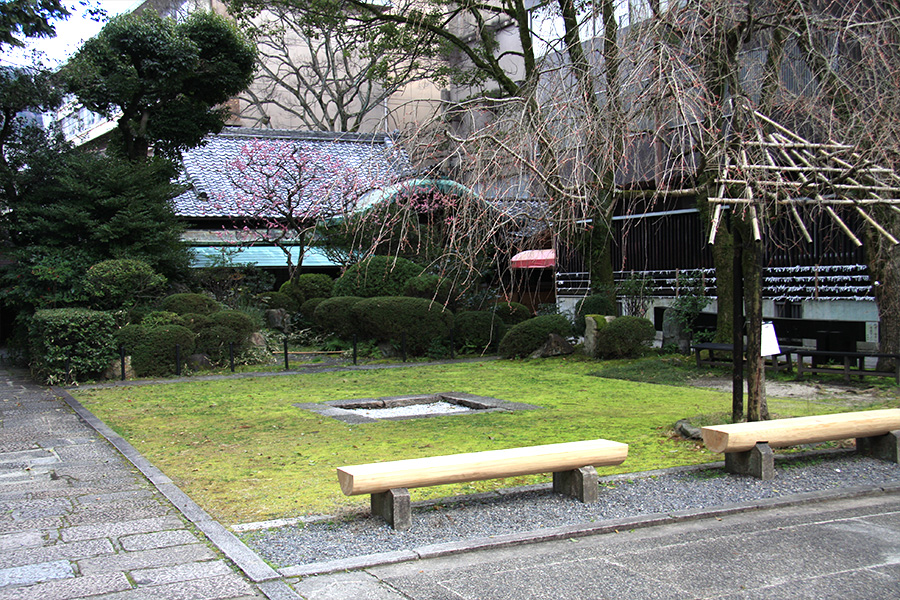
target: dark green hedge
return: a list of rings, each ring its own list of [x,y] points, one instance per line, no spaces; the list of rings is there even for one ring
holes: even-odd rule
[[[597,353],[599,358],[624,358],[641,356],[655,336],[655,328],[652,322],[643,318],[632,316],[622,316],[611,321],[597,332]]]
[[[404,258],[389,256],[372,256],[348,268],[342,276],[334,282],[332,296],[355,296],[359,297],[400,296],[404,294],[408,280],[422,273],[422,267]]]
[[[191,293],[180,293],[171,295],[163,299],[161,303],[161,308],[166,311],[174,312],[178,314],[194,313],[201,314],[209,314],[219,309],[218,303],[212,298],[203,294]]]
[[[519,323],[511,328],[501,340],[498,351],[504,358],[524,357],[529,355],[542,346],[547,340],[550,333],[556,333],[564,337],[572,335],[572,327],[567,318],[561,315],[543,315]]]
[[[166,376],[176,374],[176,345],[180,346],[180,356],[182,364],[186,363],[188,356],[194,352],[195,334],[189,329],[179,325],[159,325],[145,328],[145,334],[144,341],[131,351],[132,365],[136,374],[143,377],[150,376]]]
[[[359,333],[356,319],[352,311],[353,306],[364,298],[353,296],[339,296],[323,300],[315,309],[313,319],[315,326],[326,334],[332,334],[344,339],[350,339],[354,333]]]
[[[454,333],[455,343],[464,349],[471,349],[477,352],[483,352],[495,349],[508,329],[507,325],[494,313],[490,311],[464,311],[456,314],[454,318]]]
[[[419,355],[425,354],[432,345],[439,344],[447,340],[452,322],[452,313],[441,304],[423,298],[401,297],[376,297],[359,301],[354,305],[352,310],[363,336],[379,341],[389,341],[400,342],[405,332],[407,349],[410,354]]]
[[[29,326],[31,365],[33,373],[44,381],[54,382],[75,381],[97,377],[108,367],[117,355],[115,335],[116,327],[114,319],[109,313],[77,308],[38,310],[32,318]],[[68,360],[69,372],[65,371]]]
[[[279,291],[290,295],[294,298],[298,305],[302,305],[307,300],[318,297],[327,297],[331,296],[334,281],[329,275],[318,273],[306,273],[298,276],[282,285]]]
[[[508,325],[515,325],[529,319],[533,316],[527,307],[522,304],[515,302],[500,302],[493,305],[490,309]]]

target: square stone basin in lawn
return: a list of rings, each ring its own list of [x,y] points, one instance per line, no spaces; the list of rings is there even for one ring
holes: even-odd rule
[[[518,410],[528,410],[540,408],[534,405],[506,401],[500,399],[459,392],[441,393],[341,400],[322,403],[297,403],[292,406],[308,410],[352,424],[376,422],[380,420],[395,420],[450,415],[460,415],[489,412],[510,412]]]

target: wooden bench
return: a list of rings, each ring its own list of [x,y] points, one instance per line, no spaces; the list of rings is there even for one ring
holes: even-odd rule
[[[774,478],[774,456],[771,448],[855,438],[858,452],[895,463],[900,462],[900,409],[876,410],[730,424],[702,427],[701,432],[705,444],[714,453],[725,453],[725,467],[728,472],[752,475],[765,480]]]
[[[717,359],[716,353],[725,353],[732,354],[734,346],[732,344],[720,343],[695,343],[690,346],[695,352],[698,369],[704,366],[725,366],[733,364],[731,359]],[[779,356],[785,356],[788,372],[793,369],[791,354],[798,350],[793,347],[782,346],[779,353],[771,356],[773,370],[777,373],[780,367],[778,359]],[[709,357],[704,359],[701,354],[703,350],[707,351]]]
[[[411,526],[410,496],[407,489],[438,485],[509,477],[549,472],[553,472],[553,491],[576,497],[583,502],[595,502],[600,491],[595,467],[621,464],[627,456],[627,444],[602,439],[592,440],[394,461],[339,467],[337,472],[341,490],[346,495],[371,494],[372,515],[381,515],[394,529],[403,530]]]
[[[804,372],[815,373],[843,373],[845,381],[849,382],[852,373],[861,377],[866,375],[894,377],[897,383],[900,384],[900,354],[868,352],[836,351],[823,351],[807,349],[796,350],[797,358],[797,379],[801,379]],[[887,358],[896,360],[896,368],[892,371],[865,370],[865,358]],[[828,362],[833,360],[841,363],[837,365],[819,365],[820,362]],[[804,357],[810,357],[810,366],[804,364]]]

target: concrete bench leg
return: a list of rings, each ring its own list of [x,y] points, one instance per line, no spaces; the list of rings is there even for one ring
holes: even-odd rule
[[[593,465],[577,469],[553,473],[553,482],[552,486],[553,492],[571,496],[585,503],[591,503],[599,501],[599,478]]]
[[[856,440],[857,451],[861,454],[882,460],[895,463],[900,463],[900,430],[896,430],[883,435],[870,437],[858,438]]]
[[[753,449],[742,452],[725,453],[725,471],[732,473],[748,475],[764,480],[771,480],[775,477],[774,464],[774,453],[767,443],[757,443]]]
[[[382,516],[394,530],[403,531],[410,529],[411,525],[411,503],[409,491],[404,488],[396,488],[384,492],[371,494],[371,511],[373,515]]]

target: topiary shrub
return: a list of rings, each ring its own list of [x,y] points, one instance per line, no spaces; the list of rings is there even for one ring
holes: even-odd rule
[[[515,325],[529,319],[533,316],[527,307],[522,304],[515,302],[500,302],[493,305],[491,310],[508,325]]]
[[[389,256],[372,256],[348,268],[343,275],[334,282],[331,296],[353,296],[362,297],[391,296],[399,296],[403,294],[408,280],[422,273],[422,267],[404,258]]]
[[[145,340],[146,336],[146,327],[139,324],[128,324],[116,331],[114,336],[116,344],[116,348],[124,347],[126,354],[132,354],[135,348]]]
[[[364,298],[353,296],[339,296],[325,299],[315,308],[313,320],[316,327],[327,334],[333,334],[344,339],[350,339],[354,333],[359,333],[357,323],[352,311],[353,306]]]
[[[353,306],[352,311],[358,323],[361,335],[380,341],[400,341],[405,333],[407,351],[411,354],[420,355],[425,354],[434,343],[448,339],[449,332],[452,321],[452,313],[441,304],[426,298],[398,297],[378,297],[361,300]]]
[[[211,361],[222,363],[230,357],[230,345],[233,344],[235,353],[239,353],[246,346],[246,337],[242,336],[232,328],[221,325],[214,324],[200,330],[196,337],[195,351],[207,355]]]
[[[132,365],[137,375],[142,376],[168,376],[176,373],[176,345],[180,346],[179,351],[182,364],[186,362],[187,358],[194,350],[195,334],[187,328],[179,325],[159,325],[145,328],[145,337],[143,342],[132,350]]]
[[[92,378],[102,373],[117,355],[115,339],[116,324],[110,313],[76,308],[38,310],[31,319],[29,328],[31,363],[32,372],[35,376],[51,383]]]
[[[186,327],[195,333],[198,332],[204,328],[212,325],[213,323],[209,315],[198,314],[194,313],[188,313],[183,315],[178,316],[176,321],[173,323]]]
[[[542,315],[519,323],[511,328],[501,340],[498,350],[500,355],[506,358],[523,357],[528,356],[543,345],[547,340],[550,333],[555,333],[564,337],[570,336],[573,328],[567,318],[561,315]]]
[[[314,324],[314,315],[316,308],[328,298],[322,297],[320,298],[312,298],[306,301],[300,306],[299,313],[299,324],[304,327],[312,327]]]
[[[145,314],[139,323],[147,327],[157,325],[180,324],[181,317],[177,313],[168,311],[152,311]]]
[[[111,309],[134,306],[139,299],[153,297],[162,290],[167,281],[165,277],[155,272],[149,264],[143,261],[126,259],[115,259],[101,262],[92,266],[85,275],[84,284],[92,305],[101,309]]]
[[[614,319],[597,332],[597,355],[601,358],[623,358],[640,356],[655,337],[655,328],[652,322],[644,318],[632,316],[624,316]]]
[[[575,310],[574,328],[575,334],[580,336],[584,335],[585,327],[585,315],[591,314],[604,315],[616,315],[616,304],[609,296],[600,294],[594,294],[581,299],[577,302]]]
[[[290,312],[296,312],[299,305],[296,299],[290,294],[279,291],[280,292],[267,292],[257,295],[257,300],[267,309],[284,309]]]
[[[508,329],[507,325],[494,313],[489,311],[463,311],[456,314],[454,318],[454,341],[463,348],[472,349],[476,352],[485,352],[496,347]]]
[[[260,324],[255,321],[251,316],[243,312],[236,310],[227,309],[212,313],[209,317],[214,325],[227,327],[233,330],[240,338],[245,339],[260,328]]]
[[[306,273],[295,277],[295,278],[284,283],[281,287],[279,291],[291,295],[299,305],[309,299],[317,297],[321,297],[325,298],[331,296],[334,281],[329,275],[318,273]]]
[[[201,314],[209,314],[219,309],[218,303],[210,297],[202,294],[192,293],[180,293],[171,295],[163,299],[160,306],[163,310],[180,314],[194,313]]]
[[[425,298],[431,300],[433,299],[446,305],[452,298],[454,293],[452,281],[450,279],[433,274],[426,273],[411,278],[406,282],[404,295],[414,297]]]

